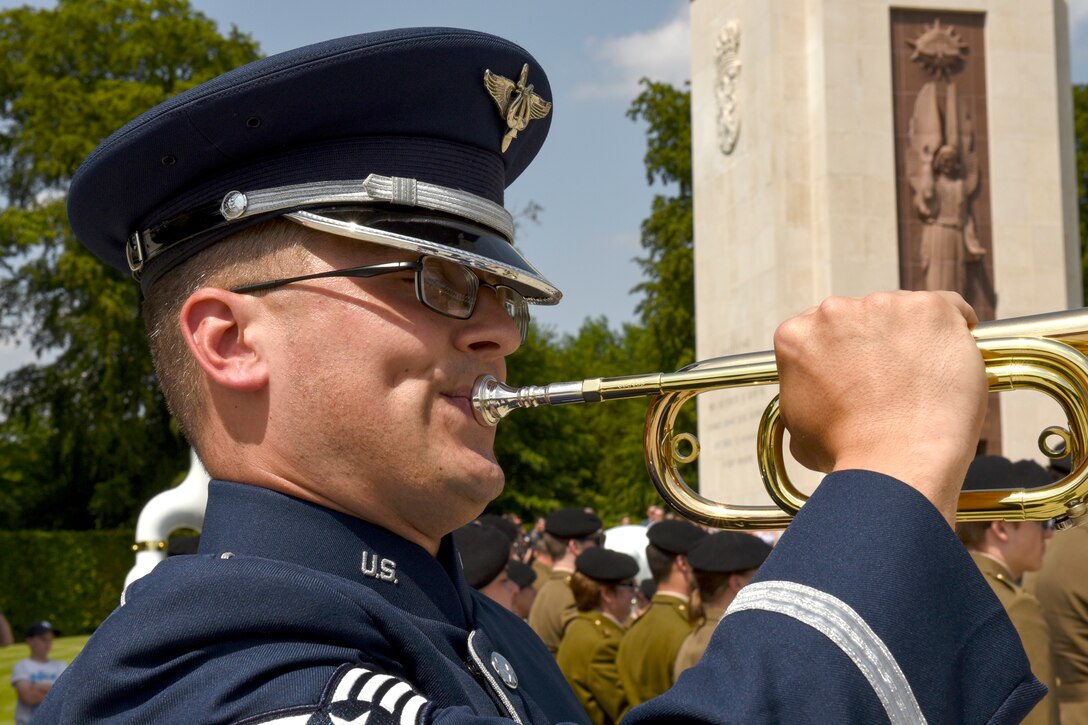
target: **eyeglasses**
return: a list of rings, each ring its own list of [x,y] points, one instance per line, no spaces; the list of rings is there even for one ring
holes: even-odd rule
[[[1049,519],[1044,521],[1039,522],[1044,532],[1045,531],[1055,531],[1057,527],[1057,522],[1053,519]]]
[[[415,287],[417,299],[427,308],[441,315],[457,319],[469,319],[473,314],[481,286],[492,289],[505,312],[512,318],[519,333],[522,345],[526,341],[529,323],[528,303],[519,292],[505,285],[494,285],[482,282],[478,276],[465,266],[442,258],[424,255],[415,262],[396,262],[341,269],[238,286],[229,290],[235,293],[250,293],[273,289],[296,282],[333,277],[368,278],[410,270],[415,271]]]

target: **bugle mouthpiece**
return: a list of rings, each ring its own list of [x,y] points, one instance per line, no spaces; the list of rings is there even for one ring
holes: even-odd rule
[[[471,402],[476,420],[482,426],[496,426],[507,414],[516,409],[570,403],[585,402],[581,382],[552,383],[545,386],[528,386],[516,388],[500,381],[491,375],[482,375],[475,381],[471,398]]]

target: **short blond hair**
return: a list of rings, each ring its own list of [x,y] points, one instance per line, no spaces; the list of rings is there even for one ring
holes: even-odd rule
[[[201,449],[199,433],[207,402],[202,392],[200,371],[182,334],[179,319],[182,307],[191,294],[204,287],[228,288],[252,282],[306,273],[306,241],[318,234],[287,220],[274,219],[245,229],[196,254],[159,279],[146,294],[142,309],[150,350],[158,381],[170,412],[175,416],[184,435],[199,454]]]

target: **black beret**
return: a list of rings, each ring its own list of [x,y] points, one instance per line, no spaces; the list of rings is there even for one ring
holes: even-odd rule
[[[478,223],[492,232],[478,240],[469,232],[451,236],[465,264],[508,277],[531,301],[555,303],[560,295],[514,248],[512,218],[502,207],[505,190],[535,157],[547,134],[552,116],[550,84],[536,60],[518,45],[484,33],[446,28],[412,28],[376,32],[331,40],[271,56],[236,69],[182,93],[149,110],[110,136],[88,157],[72,179],[68,196],[69,221],[78,238],[109,266],[138,275],[145,289],[170,269],[202,249],[247,226],[288,214],[297,222],[308,213],[337,215],[339,233],[354,220],[350,209],[420,209]]]
[[[638,574],[639,568],[638,564],[632,556],[600,547],[592,547],[581,553],[576,560],[575,565],[576,571],[596,582],[607,584],[617,584],[629,581]]]
[[[1003,456],[983,455],[977,457],[971,462],[964,481],[963,490],[1010,490],[1024,488],[1033,488],[1048,485],[1052,482],[1052,477],[1039,463],[1026,459],[1014,463]]]
[[[1061,477],[1067,476],[1071,471],[1071,455],[1066,455],[1057,459],[1051,459],[1048,464],[1048,468],[1055,474]]]
[[[508,565],[510,554],[510,542],[501,532],[494,528],[473,523],[455,531],[453,535],[455,544],[460,555],[466,581],[473,589],[479,589],[491,583]]]
[[[688,554],[688,560],[694,570],[717,573],[726,573],[744,571],[760,566],[772,550],[771,546],[758,537],[747,533],[735,531],[720,531],[706,537],[695,545]]]
[[[550,534],[559,538],[570,539],[586,538],[600,531],[602,527],[601,519],[591,510],[583,508],[572,507],[557,510],[549,514],[545,520],[545,531]]]
[[[531,586],[538,576],[531,566],[525,564],[515,559],[510,559],[508,566],[508,574],[510,578],[518,587],[523,588]]]
[[[517,542],[520,533],[516,524],[510,520],[502,516],[494,514],[486,514],[479,517],[478,521],[485,526],[489,526],[498,530],[506,536],[511,543]]]
[[[686,520],[666,520],[655,524],[648,529],[647,534],[650,543],[665,553],[674,555],[687,554],[693,546],[707,536],[707,532]]]

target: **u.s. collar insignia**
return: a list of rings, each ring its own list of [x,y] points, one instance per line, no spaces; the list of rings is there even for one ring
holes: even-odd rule
[[[550,112],[552,104],[535,93],[532,85],[528,83],[529,64],[524,65],[517,82],[486,70],[484,76],[485,86],[497,105],[509,128],[502,141],[501,151],[505,153],[518,132],[524,130],[530,121],[544,118]]]

